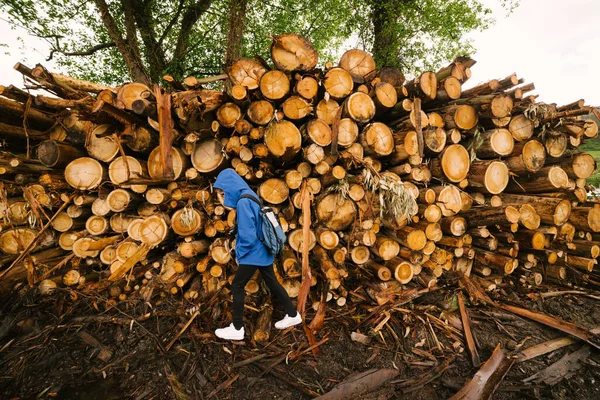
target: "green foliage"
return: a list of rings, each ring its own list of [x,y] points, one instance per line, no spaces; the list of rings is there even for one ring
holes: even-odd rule
[[[268,60],[271,35],[292,32],[302,34],[313,42],[322,60],[335,60],[338,54],[337,50],[343,43],[373,51],[379,65],[396,65],[406,72],[414,72],[428,68],[436,68],[460,53],[470,52],[471,45],[464,35],[472,30],[485,29],[493,22],[490,10],[483,6],[483,0],[308,0],[301,2],[289,0],[248,0],[243,48],[244,55],[251,57],[257,54]],[[179,79],[192,74],[197,76],[218,74],[222,69],[227,33],[228,0],[105,0],[122,37],[126,39],[125,7],[133,7],[136,23],[136,41],[126,40],[128,46],[139,50],[144,68],[154,82],[167,72]],[[113,45],[86,55],[69,55],[86,51],[102,43],[109,45],[114,42],[102,19],[94,1],[77,0],[0,0],[0,7],[12,18],[12,23],[26,28],[30,33],[47,41],[53,50],[51,56],[68,74],[85,79],[112,84],[130,79],[129,70],[120,51]],[[182,34],[182,23],[187,12],[201,5],[209,6],[199,11],[191,30]],[[148,21],[148,28],[155,44],[146,43],[138,18]],[[519,0],[496,0],[510,12]],[[181,57],[177,57],[176,50],[179,40],[187,45]]]

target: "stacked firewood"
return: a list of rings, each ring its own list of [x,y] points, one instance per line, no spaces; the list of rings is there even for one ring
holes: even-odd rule
[[[597,170],[593,156],[576,150],[581,143],[598,135],[598,124],[585,116],[598,111],[579,101],[563,106],[539,103],[529,94],[535,87],[512,75],[462,90],[476,61],[463,56],[437,72],[428,71],[407,82],[398,68],[378,68],[370,54],[360,50],[347,51],[336,66],[330,62],[318,70],[318,55],[310,43],[296,34],[275,36],[271,48],[273,68],[263,60],[241,59],[226,68],[224,75],[206,79],[188,78],[181,83],[166,75],[170,90],[133,83],[111,88],[49,72],[42,66],[15,65],[30,87],[51,92],[51,96],[34,94],[12,86],[0,87],[0,133],[4,141],[0,161],[2,214],[0,288],[3,293],[27,282],[45,293],[66,285],[106,291],[112,302],[139,295],[148,301],[157,295],[181,294],[191,300],[224,287],[236,271],[229,232],[236,222],[236,214],[219,203],[210,186],[219,170],[233,167],[278,214],[289,239],[286,249],[276,265],[278,277],[292,298],[298,295],[302,279],[302,250],[308,246],[315,308],[321,295],[343,307],[346,301],[388,303],[409,288],[429,288],[446,274],[463,273],[490,291],[510,275],[528,288],[546,281],[560,284],[599,285],[600,277],[594,270],[600,250],[600,205],[587,198],[586,179]],[[261,290],[258,275],[245,287],[249,294]],[[259,317],[269,321],[268,306]]]

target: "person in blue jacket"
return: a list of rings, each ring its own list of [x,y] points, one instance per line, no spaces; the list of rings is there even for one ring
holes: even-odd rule
[[[242,340],[244,336],[243,317],[246,284],[258,269],[270,291],[275,295],[285,308],[286,315],[282,320],[275,323],[275,328],[284,329],[302,323],[302,317],[295,309],[286,291],[277,280],[273,268],[274,257],[260,239],[258,235],[262,235],[260,209],[259,205],[251,199],[245,198],[239,199],[244,193],[259,199],[257,195],[239,175],[233,169],[224,169],[218,176],[213,186],[221,203],[228,208],[236,209],[237,229],[235,252],[238,268],[231,287],[233,299],[233,321],[230,326],[214,331],[217,337],[229,340]]]

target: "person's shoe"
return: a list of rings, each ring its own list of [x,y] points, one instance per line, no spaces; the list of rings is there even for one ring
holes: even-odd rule
[[[290,317],[290,316],[286,314],[286,316],[281,320],[275,323],[275,327],[278,329],[285,329],[292,326],[302,323],[302,318],[298,311],[295,317]]]
[[[243,326],[240,330],[236,329],[232,323],[228,327],[215,330],[215,335],[221,339],[230,340],[243,340],[245,331]]]

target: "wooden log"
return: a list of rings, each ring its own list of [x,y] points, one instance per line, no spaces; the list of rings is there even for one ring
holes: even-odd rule
[[[331,142],[332,136],[331,129],[327,123],[320,119],[312,119],[300,128],[300,132],[301,132],[303,136],[309,138],[313,143],[323,147],[328,146]],[[339,132],[338,134],[338,144],[339,142]]]
[[[357,265],[361,265],[365,264],[369,261],[370,257],[370,254],[369,247],[363,246],[356,246],[351,249],[350,253],[350,257],[353,263]]]
[[[233,63],[233,64],[225,69],[233,85],[241,85],[247,87],[250,91],[258,88],[262,77],[267,70],[261,63],[253,59],[245,58],[241,58]]]
[[[495,129],[493,130],[484,132],[474,139],[474,146],[477,157],[481,159],[488,158],[496,158],[499,156],[509,156],[513,153],[514,145],[514,140],[510,131],[506,129]]]
[[[446,129],[451,129],[470,130],[476,126],[478,122],[478,115],[476,109],[469,105],[455,105],[446,107],[442,111]]]
[[[510,171],[516,174],[525,174],[539,171],[544,166],[546,158],[546,153],[544,145],[540,142],[536,140],[529,140],[521,146],[520,145],[515,148],[513,152],[513,156],[506,159],[505,161]],[[514,153],[520,153],[518,155]]]
[[[84,153],[79,150],[78,148],[64,144],[52,140],[48,140],[41,143],[40,144],[37,149],[37,159],[44,165],[50,167],[57,167],[55,168],[65,167],[72,161],[77,158],[85,156]]]
[[[447,135],[443,128],[431,128],[423,131],[424,142],[425,146],[425,152],[430,155],[436,155],[441,152],[445,148],[447,139]]]
[[[171,217],[171,228],[178,236],[191,236],[202,230],[206,221],[206,217],[196,209],[189,207],[184,208],[176,211]]]
[[[265,131],[265,143],[269,149],[270,153],[283,160],[288,160],[294,157],[301,149],[302,137],[301,133],[295,125],[289,121],[283,120],[281,121],[274,121],[269,124]]]
[[[300,71],[310,71],[314,69],[318,60],[318,55],[311,42],[302,36],[291,33],[286,34],[277,35],[272,38],[271,51],[271,58],[276,68],[285,72]]]
[[[287,200],[289,196],[289,189],[284,180],[276,178],[271,178],[261,184],[258,190],[259,196],[267,202],[271,204],[280,204]]]
[[[286,117],[291,120],[299,120],[303,119],[309,115],[314,110],[308,101],[299,96],[291,96],[286,99],[282,105],[282,109],[285,116]]]
[[[561,168],[557,166],[547,166],[534,173],[527,176],[517,178],[509,183],[505,189],[507,193],[536,193],[553,192],[567,187],[568,183],[568,177],[565,171]]]
[[[209,173],[218,170],[222,165],[224,161],[223,146],[218,140],[211,139],[196,144],[191,156],[191,160],[194,167],[201,173]]]
[[[509,182],[509,171],[507,166],[504,162],[491,160],[477,160],[473,162],[472,161],[469,172],[469,185],[472,189],[484,191],[485,193],[496,194],[501,193],[505,189]]]
[[[409,96],[424,97],[422,98],[432,100],[436,98],[437,92],[437,79],[435,73],[430,71],[425,71],[418,77],[406,83],[405,86],[408,91]]]
[[[376,122],[366,126],[360,136],[361,143],[367,154],[379,156],[388,156],[394,151],[394,139],[391,131],[387,125],[379,122]]]
[[[365,82],[367,76],[372,75],[376,70],[376,65],[372,56],[368,53],[362,50],[356,49],[352,49],[345,52],[340,59],[339,66],[340,67],[347,71],[355,82],[360,83]]]
[[[304,247],[303,244],[302,233],[302,229],[296,229],[288,234],[288,242],[290,246],[293,250],[297,252],[301,252]],[[312,250],[317,243],[316,236],[314,232],[310,229],[309,234],[308,251]]]
[[[491,268],[499,273],[509,275],[515,270],[518,265],[518,260],[495,253],[487,251],[481,249],[477,249],[475,255],[475,261],[483,265]]]
[[[290,81],[288,77],[284,72],[277,70],[271,70],[263,74],[260,80],[260,91],[265,98],[272,101],[278,101],[283,99],[290,91]]]
[[[99,186],[101,182],[107,178],[106,171],[99,162],[92,158],[86,157],[81,157],[72,161],[66,166],[65,173],[65,179],[73,188],[81,190],[88,190],[93,189]]]
[[[567,135],[560,133],[554,134],[548,133],[544,143],[546,148],[547,154],[551,157],[558,158],[564,155],[568,145],[569,141]]]
[[[358,139],[359,133],[359,129],[357,124],[352,119],[348,118],[344,118],[339,121],[338,127],[338,145],[346,148],[351,146]]]
[[[344,103],[344,109],[343,113],[356,122],[362,124],[368,123],[375,115],[376,108],[374,103],[370,96],[367,94],[359,92],[355,92],[348,97]]]
[[[325,75],[323,85],[327,93],[335,100],[341,100],[350,95],[354,86],[353,76],[349,72],[342,68],[331,68]]]
[[[569,217],[569,221],[576,229],[585,231],[600,232],[600,204],[595,204],[591,207],[572,207],[571,213]]]
[[[397,256],[400,250],[399,244],[395,241],[382,235],[378,235],[378,236],[374,245],[370,247],[371,251],[380,258],[386,261],[390,260]]]
[[[316,212],[318,220],[328,228],[335,231],[340,231],[345,229],[353,223],[356,215],[356,206],[352,200],[343,198],[336,194],[331,193],[326,195],[317,202]]]
[[[90,133],[86,142],[86,150],[90,156],[100,161],[109,162],[113,160],[119,152],[119,146],[114,136],[111,134],[114,129],[111,125],[98,125]]]
[[[534,132],[534,122],[522,114],[520,114],[513,117],[510,122],[508,128],[513,137],[516,141],[520,141],[529,140],[532,136]]]
[[[325,121],[328,125],[332,125],[335,119],[338,112],[340,106],[335,100],[331,99],[325,100],[327,99],[323,99],[316,105],[316,114],[318,119]]]
[[[466,178],[469,172],[470,164],[470,157],[468,152],[462,145],[454,144],[447,147],[440,158],[433,159],[429,166],[432,176],[452,182],[456,183],[461,181]]]

